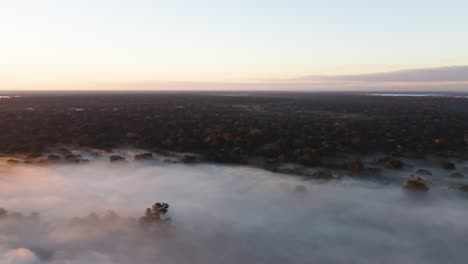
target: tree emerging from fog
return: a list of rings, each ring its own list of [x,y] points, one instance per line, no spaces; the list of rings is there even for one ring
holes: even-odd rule
[[[143,216],[139,219],[140,223],[156,223],[169,222],[171,218],[164,218],[163,216],[168,212],[169,204],[164,202],[162,203],[158,202],[153,205],[152,204],[152,208],[147,208],[145,211],[145,215]]]

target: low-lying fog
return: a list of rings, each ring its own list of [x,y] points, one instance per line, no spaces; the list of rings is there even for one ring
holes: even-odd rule
[[[134,162],[114,164],[104,161],[97,161],[82,165],[53,165],[43,166],[27,165],[5,166],[0,169],[0,206],[11,212],[17,211],[27,215],[32,212],[40,212],[40,220],[29,217],[3,217],[0,221],[0,264],[61,263],[79,264],[136,263],[357,263],[361,264],[388,263],[464,263],[468,258],[468,199],[462,193],[434,184],[428,193],[413,195],[402,190],[402,175],[396,175],[395,183],[383,184],[376,181],[354,180],[350,178],[326,182],[308,181],[289,175],[276,174],[257,168],[200,164],[193,165]],[[141,227],[135,219],[143,215],[145,209],[156,202],[168,202],[170,206],[167,216],[172,219],[171,223],[153,228]],[[107,212],[112,209],[117,215]]]

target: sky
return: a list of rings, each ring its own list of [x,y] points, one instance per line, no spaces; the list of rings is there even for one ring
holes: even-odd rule
[[[201,89],[205,87],[225,89],[285,89],[292,87],[303,89],[357,87],[362,86],[362,80],[342,80],[343,76],[390,72],[409,69],[421,69],[468,65],[468,0],[402,0],[386,1],[364,0],[322,0],[218,1],[102,0],[59,1],[55,0],[0,0],[0,90],[29,89],[187,89]],[[310,81],[306,76],[328,76],[328,81]],[[458,79],[448,84],[467,88]],[[293,84],[284,80],[295,80]],[[401,87],[406,82],[398,82]]]

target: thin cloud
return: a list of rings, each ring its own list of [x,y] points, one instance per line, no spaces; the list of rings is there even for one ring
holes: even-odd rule
[[[369,82],[468,82],[468,66],[451,66],[449,67],[430,68],[418,69],[402,70],[390,72],[350,75],[322,76],[308,76],[296,79],[299,81],[309,81],[313,80],[332,81],[346,81]]]
[[[446,67],[404,70],[382,73],[374,73],[355,75],[306,76],[302,77],[286,79],[266,79],[250,80],[234,82],[213,82],[209,81],[203,82],[149,80],[121,82],[109,81],[79,83],[67,86],[48,86],[46,90],[62,90],[65,88],[71,90],[149,90],[186,91],[210,91],[214,90],[219,91],[383,91],[385,90],[447,92],[447,91],[458,92],[468,91],[468,66],[451,66]],[[34,90],[31,87],[24,90]]]

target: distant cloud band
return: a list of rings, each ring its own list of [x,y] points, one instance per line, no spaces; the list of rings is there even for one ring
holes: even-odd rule
[[[297,79],[304,81],[318,80],[329,81],[346,81],[369,82],[468,82],[468,66],[452,66],[450,67],[429,68],[421,69],[401,70],[392,72],[351,75],[325,76],[309,76]]]

